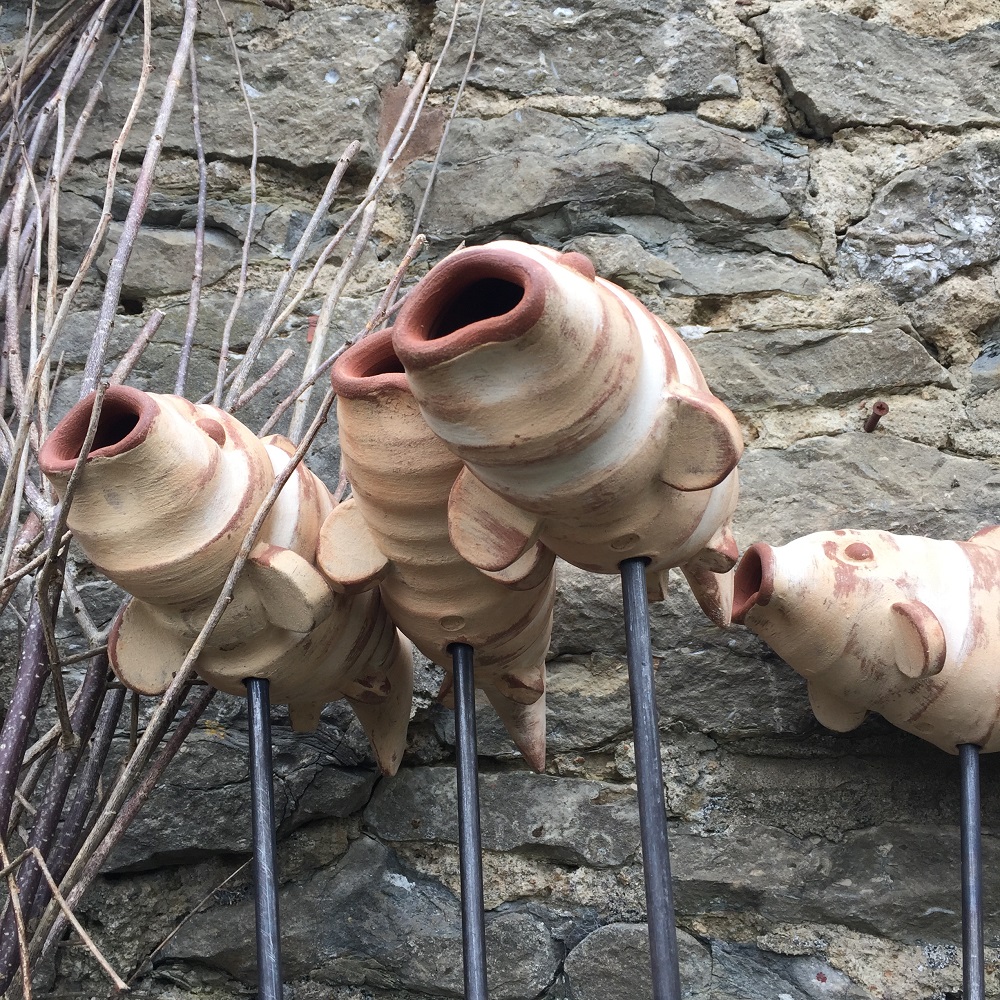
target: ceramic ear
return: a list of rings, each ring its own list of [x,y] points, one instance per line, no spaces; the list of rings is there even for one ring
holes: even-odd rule
[[[390,571],[389,560],[379,548],[354,498],[349,498],[337,506],[326,519],[321,531],[317,557],[318,566],[335,591],[347,594],[361,593],[376,588]]]
[[[947,654],[946,640],[942,626],[935,613],[918,599],[895,603],[891,606],[893,643],[897,668],[909,678],[922,678],[939,674],[943,668]]]

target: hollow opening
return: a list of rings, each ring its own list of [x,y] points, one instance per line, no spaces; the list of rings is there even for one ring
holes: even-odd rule
[[[756,546],[752,546],[744,555],[737,567],[734,579],[733,612],[733,619],[739,622],[754,603],[760,592],[763,584],[763,567],[759,551]]]
[[[510,281],[493,277],[479,279],[460,291],[447,305],[438,317],[430,333],[429,339],[443,338],[466,326],[488,319],[501,316],[515,308],[524,296],[524,288]]]
[[[140,315],[144,309],[144,303],[141,299],[121,298],[119,304],[124,315]]]
[[[396,355],[393,353],[386,356],[374,359],[363,371],[359,373],[361,377],[366,377],[366,378],[389,374],[405,374],[405,370],[402,364]]]
[[[126,400],[110,399],[106,398],[102,407],[94,440],[91,451],[95,451],[115,445],[126,438],[138,426],[140,414],[132,404]],[[78,457],[83,442],[81,438],[74,457]]]

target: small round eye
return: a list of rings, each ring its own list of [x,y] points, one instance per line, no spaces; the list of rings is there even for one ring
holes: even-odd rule
[[[221,448],[226,444],[226,433],[221,423],[211,418],[203,417],[196,420],[195,424],[211,439]]]
[[[850,559],[856,561],[868,561],[874,559],[874,554],[871,548],[867,544],[860,542],[854,542],[847,546],[844,552],[845,556]]]

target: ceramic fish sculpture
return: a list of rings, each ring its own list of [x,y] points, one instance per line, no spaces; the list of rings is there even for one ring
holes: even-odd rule
[[[295,449],[281,437],[259,438],[225,411],[169,395],[148,394],[129,387],[111,387],[105,397],[93,445],[73,497],[68,522],[75,539],[97,568],[132,596],[112,625],[108,655],[118,676],[130,689],[157,695],[167,687],[211,611],[258,508]],[[377,592],[350,596],[335,593],[315,565],[319,528],[333,505],[326,487],[301,463],[283,488],[264,525],[228,607],[195,666],[200,676],[223,691],[243,696],[245,677],[269,679],[271,700],[288,704],[294,729],[315,729],[324,703],[346,697],[368,735],[381,768],[389,774],[397,769],[405,744],[412,692],[412,655],[388,617]],[[72,408],[44,442],[39,458],[41,469],[61,496],[81,450],[93,408],[93,395]]]
[[[520,751],[536,771],[545,769],[545,659],[551,631],[555,583],[552,553],[537,543],[512,565],[496,573],[485,573],[464,560],[450,542],[448,531],[448,498],[463,465],[429,429],[417,406],[393,347],[391,330],[384,330],[363,340],[340,357],[331,371],[332,384],[338,395],[337,411],[342,457],[354,496],[333,509],[322,527],[318,563],[337,591],[353,594],[380,589],[391,618],[424,654],[451,674],[451,643],[464,643],[473,646],[476,683],[485,692]]]
[[[452,490],[449,507],[452,541],[463,557],[484,571],[501,572],[521,559],[539,540],[561,557],[585,570],[613,574],[627,557],[648,557],[647,588],[652,599],[663,598],[669,568],[680,566],[705,612],[720,625],[729,622],[733,568],[738,554],[729,525],[739,492],[736,465],[742,453],[742,437],[733,415],[710,391],[683,339],[626,291],[598,277],[586,256],[507,241],[457,251],[432,269],[410,293],[394,327],[394,344],[424,418],[466,466]]]
[[[848,731],[859,725],[870,708],[893,724],[954,754],[959,743],[975,744],[987,753],[1000,749],[1000,527],[989,527],[965,541],[943,541],[871,530],[835,530],[807,535],[779,547],[755,543],[745,553],[735,573],[734,621],[747,625],[808,681],[809,697],[818,721],[836,731]]]

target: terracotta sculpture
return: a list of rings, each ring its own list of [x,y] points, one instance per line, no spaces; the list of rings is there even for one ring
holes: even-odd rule
[[[733,415],[709,390],[693,358],[680,337],[627,292],[598,277],[585,256],[505,241],[458,251],[436,266],[410,293],[395,326],[394,343],[426,422],[466,464],[450,496],[451,537],[460,554],[482,570],[501,571],[515,563],[539,540],[567,561],[592,572],[614,573],[623,559],[648,556],[647,584],[652,599],[662,598],[668,568],[680,565],[707,615],[720,624],[729,620],[736,548],[728,525],[739,492],[735,467],[742,451],[742,437]]]
[[[484,690],[519,749],[532,766],[542,771],[545,760],[545,658],[551,630],[554,590],[553,555],[538,543],[510,567],[495,574],[483,573],[461,558],[448,539],[448,496],[463,467],[422,419],[393,348],[391,330],[376,333],[347,351],[332,368],[332,383],[338,394],[338,419],[343,460],[354,496],[334,509],[322,527],[318,564],[337,590],[353,594],[380,586],[390,617],[427,657],[451,672],[450,643],[466,643],[474,647],[476,684]]]
[[[756,633],[808,681],[810,700],[818,721],[833,730],[848,731],[859,725],[870,708],[895,725],[952,753],[965,742],[989,752],[1000,749],[1000,671],[1000,526],[979,531],[968,542],[946,541],[874,531],[839,530],[815,533],[775,548],[758,543],[746,551],[736,571],[734,617]]]
[[[133,596],[113,624],[108,651],[115,672],[128,687],[148,695],[164,691],[211,611],[257,509],[295,449],[280,436],[260,440],[228,413],[175,396],[149,394],[127,387],[111,387],[105,396],[96,436],[73,499],[68,523],[77,541],[99,570]],[[264,525],[228,607],[197,663],[198,675],[225,692],[244,695],[243,680],[252,677],[269,679],[271,700],[288,704],[294,729],[315,729],[324,703],[346,697],[368,734],[382,770],[392,774],[401,760],[410,710],[412,678],[411,654],[387,616],[377,593],[349,597],[335,593],[314,564],[319,527],[333,506],[327,488],[301,463],[281,492]],[[93,395],[73,408],[48,437],[39,455],[41,469],[61,494],[81,451],[93,404]]]

